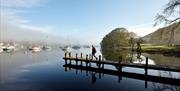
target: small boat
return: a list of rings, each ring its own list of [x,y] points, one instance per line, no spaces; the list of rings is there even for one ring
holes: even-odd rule
[[[35,46],[33,46],[28,49],[34,52],[38,52],[41,51],[41,47],[39,46],[33,45]]]
[[[76,46],[71,47],[76,50],[81,48],[79,47],[81,46],[74,45]]]
[[[42,49],[45,50],[51,49],[51,47],[49,46],[43,46]]]
[[[0,47],[0,53],[4,52],[3,51],[2,47],[1,49]]]
[[[7,51],[10,52],[15,50],[15,46],[6,46],[8,47],[4,46],[2,47],[3,51]]]
[[[90,48],[90,46],[86,45],[82,46],[85,48]]]
[[[71,47],[67,46],[61,49],[66,52],[71,52],[72,48],[71,50]]]

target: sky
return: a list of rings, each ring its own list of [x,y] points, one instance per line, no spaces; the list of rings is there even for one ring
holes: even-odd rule
[[[66,43],[89,44],[99,44],[104,36],[114,29],[118,27],[124,27],[129,31],[137,33],[140,36],[144,36],[156,30],[162,26],[153,27],[154,20],[157,13],[160,13],[165,6],[169,0],[0,0],[0,28],[1,26],[0,36],[1,40],[37,40],[42,41],[46,40],[51,41],[62,43]]]

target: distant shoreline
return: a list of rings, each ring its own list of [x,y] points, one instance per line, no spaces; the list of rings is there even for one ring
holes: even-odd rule
[[[180,47],[178,46],[179,47],[175,46],[160,45],[142,45],[141,48],[142,50],[141,51],[142,53],[157,54],[162,54],[166,56],[175,56],[180,57]],[[130,50],[133,48],[129,47],[123,47],[122,49],[126,50],[126,49]],[[134,47],[134,51],[136,51],[136,47]]]

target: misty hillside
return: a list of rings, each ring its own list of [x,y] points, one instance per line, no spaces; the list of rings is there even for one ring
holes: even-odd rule
[[[161,28],[152,33],[145,36],[143,38],[147,43],[156,44],[169,44],[167,43],[171,44],[180,45],[180,23],[175,23],[166,27]],[[171,32],[172,31],[174,32]]]

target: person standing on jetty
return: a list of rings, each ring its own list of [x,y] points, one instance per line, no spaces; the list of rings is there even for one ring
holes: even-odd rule
[[[92,59],[91,59],[92,61],[94,56],[95,57],[97,61],[98,58],[95,56],[96,50],[96,49],[92,44]]]

